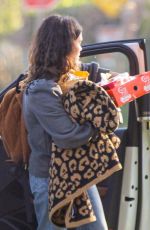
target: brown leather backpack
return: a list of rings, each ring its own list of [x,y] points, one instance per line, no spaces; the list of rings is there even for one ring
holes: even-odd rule
[[[24,122],[23,118],[22,109],[22,101],[23,91],[21,90],[17,91],[15,86],[6,92],[0,104],[0,135],[6,151],[10,160],[11,160],[17,163],[20,162],[24,163],[28,163],[28,161],[30,150],[27,139],[27,133]]]

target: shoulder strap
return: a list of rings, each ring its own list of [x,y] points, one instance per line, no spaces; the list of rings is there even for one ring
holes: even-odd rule
[[[0,103],[2,101],[3,97],[6,93],[6,92],[12,88],[16,87],[16,91],[17,93],[20,92],[19,89],[19,82],[23,80],[26,76],[26,75],[22,73],[16,78],[18,79],[16,79],[4,89],[0,92]]]

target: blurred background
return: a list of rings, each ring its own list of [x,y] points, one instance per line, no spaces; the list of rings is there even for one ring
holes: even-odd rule
[[[99,42],[105,42],[115,40],[120,40],[136,38],[149,38],[150,34],[150,28],[149,24],[150,18],[150,0],[77,0],[0,0],[0,89],[2,89],[6,86],[20,74],[28,69],[28,51],[32,37],[39,26],[43,18],[49,15],[56,13],[66,15],[70,15],[76,17],[83,27],[83,36],[84,38],[83,45]],[[114,63],[110,63],[110,66],[107,66],[107,62],[105,57],[105,63],[99,63],[105,67],[109,67],[118,72],[123,70],[117,68]]]

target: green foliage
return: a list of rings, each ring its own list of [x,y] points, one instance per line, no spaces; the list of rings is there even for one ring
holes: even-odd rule
[[[74,7],[79,6],[81,6],[82,5],[91,3],[91,0],[60,0],[60,1],[57,6],[57,8]]]
[[[21,9],[22,1],[18,0],[0,0],[0,35],[5,35],[10,33],[16,30],[20,29],[20,28],[22,25],[22,16]]]
[[[143,4],[142,15],[142,19],[140,23],[140,27],[138,33],[139,31],[139,36],[142,37],[149,38],[150,36],[150,28],[149,24],[150,20],[150,13],[149,15],[150,9],[150,4],[149,0],[145,0]]]

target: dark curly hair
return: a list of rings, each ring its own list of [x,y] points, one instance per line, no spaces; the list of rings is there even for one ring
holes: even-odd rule
[[[71,54],[72,48],[72,44],[74,40],[76,40],[82,31],[82,28],[75,18],[69,16],[53,15],[45,19],[40,27],[37,32],[29,51],[29,61],[28,80],[30,81],[41,78],[52,79],[52,78],[56,81],[58,81],[61,75],[66,73],[72,68],[74,68],[67,58],[67,55]]]

